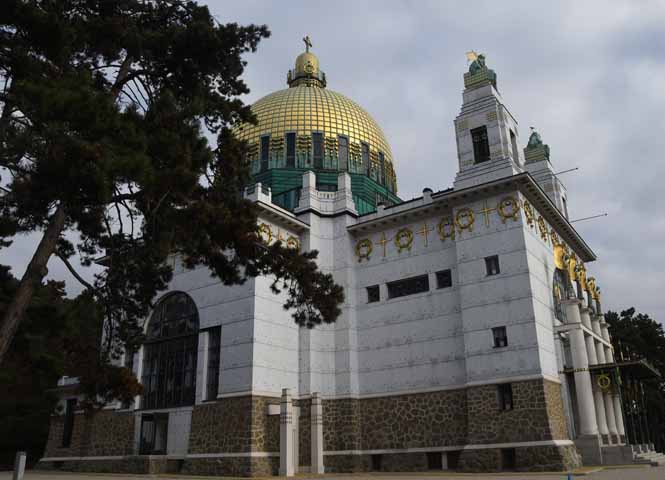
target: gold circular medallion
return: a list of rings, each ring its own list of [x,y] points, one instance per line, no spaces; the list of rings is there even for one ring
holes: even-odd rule
[[[604,391],[609,389],[611,385],[611,381],[610,377],[606,374],[602,374],[597,377],[597,385]]]
[[[413,239],[413,234],[411,230],[407,228],[403,228],[398,230],[395,237],[394,242],[398,249],[398,253],[405,249],[411,250]]]
[[[468,208],[463,208],[458,211],[455,217],[455,222],[457,226],[460,231],[468,229],[469,231],[473,231],[473,226],[475,219],[474,214],[472,210]]]
[[[445,240],[446,238],[450,238],[454,240],[455,236],[455,231],[454,224],[453,220],[449,217],[442,218],[437,227],[440,239]]]
[[[271,229],[269,225],[265,223],[261,223],[258,228],[258,232],[261,239],[263,241],[268,244],[270,244],[273,238],[273,234]]]
[[[358,241],[355,249],[358,260],[360,263],[364,259],[369,261],[373,248],[371,240],[366,238]]]
[[[299,250],[300,246],[300,243],[298,239],[290,235],[287,239],[286,244],[287,248],[291,248],[297,250]]]
[[[511,218],[515,221],[517,221],[517,217],[520,210],[520,206],[518,201],[513,197],[509,196],[504,198],[499,202],[498,207],[498,211],[503,223],[505,223],[507,219]]]

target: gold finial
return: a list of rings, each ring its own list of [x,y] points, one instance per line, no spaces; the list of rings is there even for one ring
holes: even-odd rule
[[[477,60],[478,56],[478,54],[474,51],[473,50],[466,53],[467,60],[470,62]]]
[[[309,48],[313,47],[310,39],[308,35],[302,39],[305,44],[306,48],[306,52],[309,52]]]

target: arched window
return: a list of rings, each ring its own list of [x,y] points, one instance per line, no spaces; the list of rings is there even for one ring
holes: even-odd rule
[[[567,299],[569,293],[568,280],[566,272],[560,269],[555,269],[553,281],[553,302],[555,311],[555,315],[557,319],[564,323],[566,322],[566,315],[561,300]]]
[[[196,306],[189,296],[180,292],[167,295],[158,303],[149,321],[144,348],[143,370],[142,381],[144,388],[142,407],[148,409],[193,405],[195,400],[199,318]]]

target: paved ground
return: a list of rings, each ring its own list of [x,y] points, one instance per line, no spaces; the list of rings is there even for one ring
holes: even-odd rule
[[[398,474],[364,474],[311,476],[304,474],[296,476],[296,480],[320,479],[325,480],[349,480],[365,478],[373,480],[511,480],[530,480],[539,478],[545,480],[567,480],[568,476],[557,473],[499,474],[464,474],[443,472],[438,473]],[[202,477],[171,475],[123,475],[101,474],[86,474],[34,472],[27,472],[23,480],[107,480],[111,479],[140,480],[152,479],[175,480],[186,479],[211,480],[224,478],[228,480],[231,477]],[[665,480],[665,467],[627,467],[623,468],[610,468],[597,471],[588,471],[583,475],[575,474],[573,478],[588,480]],[[0,480],[8,480],[12,478],[11,472],[0,472]],[[267,477],[275,479],[280,477]]]

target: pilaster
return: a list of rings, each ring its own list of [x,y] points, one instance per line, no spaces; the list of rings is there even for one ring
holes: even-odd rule
[[[291,393],[290,389],[284,387],[282,394],[280,405],[280,466],[279,475],[289,477],[294,475],[295,468],[294,463],[293,413],[293,409]]]
[[[323,415],[322,402],[319,393],[312,393],[311,406],[311,473],[316,474],[324,474],[323,451]]]

